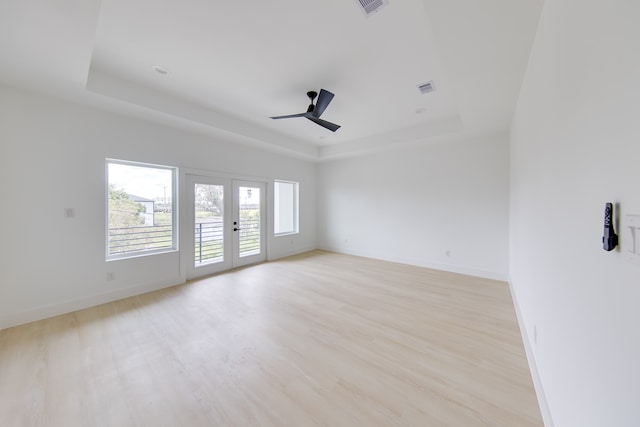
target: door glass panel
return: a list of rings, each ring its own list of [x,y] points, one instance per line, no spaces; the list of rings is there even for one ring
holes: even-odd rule
[[[194,188],[195,194],[194,202],[195,220],[195,249],[194,253],[195,267],[224,261],[224,231],[223,227],[224,223],[224,186],[220,185],[202,184],[196,183]]]
[[[239,201],[239,257],[243,257],[258,254],[260,253],[261,243],[261,238],[260,191],[260,187],[255,187],[239,186]]]

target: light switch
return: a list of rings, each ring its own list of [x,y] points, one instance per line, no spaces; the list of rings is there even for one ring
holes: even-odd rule
[[[622,251],[627,259],[629,261],[640,266],[640,215],[626,215],[624,219],[623,229],[624,233],[622,237]]]
[[[636,252],[636,228],[632,226],[627,226],[629,227],[626,227],[627,232],[624,238],[628,243],[626,247],[627,252],[635,254]]]

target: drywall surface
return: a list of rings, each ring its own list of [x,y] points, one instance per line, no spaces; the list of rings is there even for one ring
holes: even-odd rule
[[[1,231],[3,245],[0,269],[0,328],[184,282],[186,256],[180,252],[105,262],[105,158],[111,158],[180,167],[181,178],[186,170],[266,181],[271,191],[273,178],[300,182],[300,234],[281,239],[268,235],[267,246],[269,259],[316,248],[315,206],[316,172],[315,164],[131,118],[125,117],[0,85],[0,185],[2,190]],[[64,218],[65,208],[74,208],[75,218]],[[107,271],[115,272],[115,281],[106,281]]]
[[[511,280],[552,419],[547,422],[559,427],[639,426],[640,419],[640,267],[627,262],[624,250],[605,252],[602,248],[604,202],[613,202],[619,205],[617,226],[623,225],[625,214],[640,213],[640,35],[640,2],[613,0],[605,4],[594,0],[546,0],[513,124],[511,137],[510,242],[510,268]],[[621,244],[628,245],[623,234]]]
[[[420,145],[408,146],[365,156],[323,163],[318,166],[318,247],[342,252],[492,278],[506,280],[508,260],[508,143],[506,135],[493,135],[469,139],[445,140]]]

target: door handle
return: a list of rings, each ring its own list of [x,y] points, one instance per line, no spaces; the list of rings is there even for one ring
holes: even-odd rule
[[[238,231],[242,229],[239,228],[234,228],[233,231]]]

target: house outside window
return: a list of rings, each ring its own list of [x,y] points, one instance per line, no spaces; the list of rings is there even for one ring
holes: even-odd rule
[[[177,250],[176,196],[176,168],[164,166],[107,159],[106,164],[107,185],[106,190],[107,219],[106,230],[106,256],[108,260]]]

